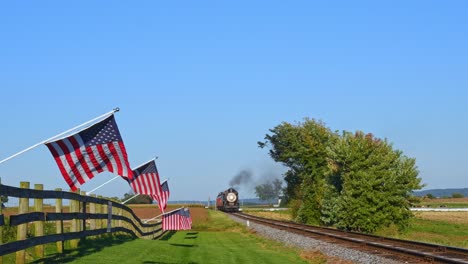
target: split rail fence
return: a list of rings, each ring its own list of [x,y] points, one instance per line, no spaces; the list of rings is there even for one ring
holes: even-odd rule
[[[34,247],[34,256],[38,258],[44,258],[44,244],[56,243],[57,253],[63,253],[65,241],[70,241],[66,246],[77,249],[79,240],[91,236],[97,236],[109,233],[127,233],[135,237],[149,239],[156,239],[163,234],[161,222],[149,224],[143,223],[133,212],[130,208],[122,204],[95,195],[87,196],[85,192],[67,192],[60,189],[50,190],[43,190],[43,184],[35,184],[33,189],[29,188],[29,182],[20,182],[20,188],[0,184],[0,195],[19,198],[18,213],[10,216],[7,222],[0,205],[0,264],[3,263],[3,255],[16,252],[16,263],[25,263],[26,249]],[[17,228],[15,241],[3,242],[2,229],[7,226]],[[43,199],[55,199],[55,210],[44,210]],[[55,224],[55,234],[44,234],[44,223]],[[63,199],[68,200],[69,207],[63,205]],[[30,199],[34,199],[34,205],[30,209]],[[28,225],[33,228],[33,232],[28,232]]]

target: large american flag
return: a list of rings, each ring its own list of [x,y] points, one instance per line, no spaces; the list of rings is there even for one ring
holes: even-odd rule
[[[73,135],[54,141],[46,143],[46,145],[52,154],[59,168],[62,175],[73,192],[87,181],[93,178],[97,174],[106,171],[115,173],[125,178],[132,179],[133,175],[129,165],[127,154],[124,144],[113,115]]]
[[[135,193],[139,194],[148,195],[152,197],[152,199],[158,201],[158,206],[163,214],[166,204],[163,205],[161,202],[164,193],[161,187],[159,175],[154,159],[146,163],[133,170],[133,179],[128,181],[131,187]],[[169,192],[168,188],[166,192]],[[165,201],[167,202],[167,197]]]
[[[180,209],[175,210],[165,214],[163,214],[162,219],[162,226],[163,230],[187,230],[191,229],[191,224],[189,224],[189,220],[187,218],[186,212],[184,208],[180,208]]]

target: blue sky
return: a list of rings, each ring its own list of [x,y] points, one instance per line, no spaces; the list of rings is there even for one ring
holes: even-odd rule
[[[333,130],[362,131],[387,139],[408,156],[416,158],[425,189],[468,187],[468,136],[468,21],[466,1],[435,2],[427,1],[329,1],[325,3],[272,1],[175,1],[168,3],[153,1],[124,2],[110,1],[8,1],[0,4],[0,159],[113,109],[119,107],[116,119],[127,149],[131,166],[136,166],[156,156],[161,179],[169,178],[172,200],[190,199],[205,200],[227,187],[230,179],[244,169],[251,169],[256,180],[269,175],[278,177],[285,170],[269,158],[266,150],[259,149],[256,144],[270,129],[284,121],[295,122],[307,117],[322,120]],[[46,189],[68,188],[46,147],[42,146],[0,165],[2,183],[18,186],[20,181],[44,184]],[[98,190],[98,194],[120,197],[131,189],[126,182],[119,179]],[[105,172],[81,187],[90,191],[114,176]],[[240,190],[242,196],[253,197],[252,191],[245,187]]]

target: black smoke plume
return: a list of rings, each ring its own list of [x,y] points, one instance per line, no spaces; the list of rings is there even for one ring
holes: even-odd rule
[[[245,185],[249,185],[252,181],[252,172],[249,170],[242,170],[236,175],[232,178],[229,184],[233,187],[236,186]]]

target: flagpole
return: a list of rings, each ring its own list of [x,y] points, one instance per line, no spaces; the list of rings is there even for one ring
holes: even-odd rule
[[[185,207],[179,207],[181,208],[175,209],[174,210],[161,214],[164,215],[165,215],[173,212],[184,208]]]
[[[166,214],[172,213],[173,212],[184,208],[185,207],[180,207],[182,208],[175,209],[169,212],[164,213],[156,216],[152,218],[145,221],[144,223],[146,223],[150,221]]]
[[[88,195],[100,188],[116,179],[120,177],[121,176],[115,176],[115,177],[108,181],[104,183],[99,186],[88,192],[87,191],[87,195]],[[152,159],[133,168],[132,170],[134,170],[139,167],[153,160],[158,159],[158,157],[156,157]]]
[[[160,215],[154,217],[150,219],[144,221],[144,223],[150,222],[151,221],[163,215],[164,214],[160,214]]]
[[[132,197],[121,203],[124,204],[129,201],[133,199],[134,198],[140,194],[137,194]]]
[[[84,123],[66,131],[47,139],[40,142],[34,145],[15,154],[0,161],[0,164],[9,160],[19,155],[37,147],[38,146],[43,144],[53,139],[63,135],[80,127],[99,119],[105,117],[109,116],[119,111],[119,108],[116,108],[111,111],[107,113],[88,121]]]
[[[116,179],[120,177],[121,176],[115,176],[115,177],[102,184],[99,186],[88,192],[85,193],[88,195],[100,188]]]
[[[173,212],[184,208],[185,207],[180,207],[180,208],[172,210],[172,211],[161,214],[145,221],[144,223],[146,223],[154,219],[159,217]]]

